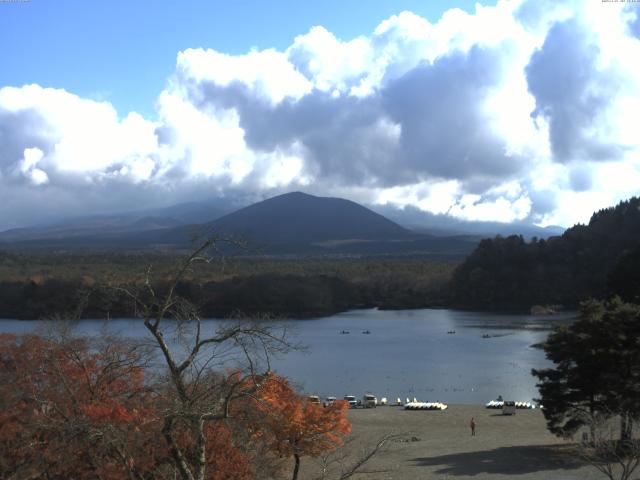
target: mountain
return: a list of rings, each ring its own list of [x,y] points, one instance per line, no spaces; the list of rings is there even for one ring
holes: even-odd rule
[[[167,207],[127,212],[109,215],[95,215],[72,218],[49,224],[29,227],[16,228],[0,232],[0,243],[33,242],[60,241],[93,237],[118,238],[130,233],[152,231],[197,223],[211,222],[229,212],[229,207],[219,199],[215,199],[205,202],[192,202],[179,204]]]
[[[163,217],[169,217],[175,219],[184,225],[193,224],[200,224],[213,221],[245,205],[235,205],[234,202],[224,198],[212,198],[204,201],[194,202],[187,202],[160,208],[144,210],[136,213],[144,216]]]
[[[140,217],[133,215],[111,215],[105,216],[86,217],[56,224],[32,227],[11,229],[0,233],[0,242],[10,242],[33,241],[48,239],[54,240],[59,239],[70,239],[95,235],[100,235],[112,237],[129,233],[170,228],[182,224],[177,220],[170,217]]]
[[[299,192],[293,192],[271,198],[236,211],[213,222],[212,227],[217,231],[239,235],[249,240],[272,244],[293,243],[319,244],[326,242],[345,240],[384,240],[401,239],[413,236],[412,232],[376,213],[354,202],[338,198],[318,197]]]
[[[151,238],[156,230],[182,226],[208,225],[218,219],[246,205],[246,199],[239,197],[234,199],[224,198],[212,198],[202,201],[187,202],[164,207],[107,214],[84,216],[59,220],[55,222],[0,231],[0,244],[26,242],[31,245],[35,244],[44,245],[51,241],[59,246],[64,246],[65,242],[75,244],[105,244],[115,244],[117,238],[121,238],[128,233],[149,232]],[[434,237],[457,237],[466,236],[478,241],[480,237],[506,236],[516,234],[528,239],[533,237],[542,238],[562,234],[564,229],[560,227],[540,227],[522,222],[509,223],[460,220],[444,214],[434,214],[409,206],[399,208],[389,205],[368,205],[370,210],[388,219],[405,229],[416,233]],[[333,199],[336,203],[341,199]]]
[[[100,217],[96,220],[79,222],[37,229],[25,229],[3,232],[0,236],[0,245],[25,248],[144,249],[148,248],[179,249],[188,248],[194,235],[216,233],[246,239],[254,252],[269,254],[318,255],[331,254],[367,255],[372,254],[466,255],[475,247],[480,238],[465,235],[446,237],[417,234],[354,202],[338,198],[317,197],[299,192],[293,192],[268,199],[241,209],[210,222],[185,225],[172,217],[145,217],[113,220],[109,217]],[[167,224],[161,225],[160,218]]]
[[[640,246],[640,198],[634,197],[615,206],[594,213],[588,225],[577,224],[560,236],[526,242],[522,236],[499,237],[483,240],[474,251],[457,269],[452,280],[452,301],[459,306],[477,309],[527,309],[534,305],[563,305],[574,309],[580,301],[593,297],[600,298],[621,293],[612,280],[626,278],[625,283],[631,282],[633,276],[637,284],[640,273],[636,268],[629,272],[625,266],[635,257],[634,253]]]
[[[462,255],[468,253],[480,239],[460,236],[443,239],[434,236],[417,234],[399,225],[363,206],[345,199],[314,196],[299,192],[293,192],[268,199],[249,206],[214,221],[209,227],[212,231],[235,236],[245,239],[263,253],[284,254],[400,254],[414,253]]]
[[[562,227],[556,226],[539,227],[530,223],[520,222],[513,222],[509,223],[493,221],[471,221],[459,219],[445,214],[435,214],[423,211],[415,207],[407,206],[400,208],[385,204],[370,207],[376,212],[415,232],[422,232],[434,235],[444,236],[461,235],[470,235],[486,237],[518,235],[522,235],[526,240],[534,237],[543,238],[560,235],[566,230]]]
[[[460,256],[469,253],[478,242],[480,238],[464,236],[442,238],[429,235],[417,234],[354,202],[339,198],[319,197],[299,192],[293,192],[274,197],[251,205],[206,224],[175,228],[162,232],[140,234],[135,241],[142,243],[148,242],[157,245],[185,245],[188,239],[198,233],[209,232],[246,240],[252,252],[274,255],[369,255],[386,254],[447,255]]]

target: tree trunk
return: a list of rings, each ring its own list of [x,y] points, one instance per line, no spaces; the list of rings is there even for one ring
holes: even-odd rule
[[[206,440],[204,432],[204,421],[201,417],[193,420],[192,425],[193,433],[196,438],[196,471],[195,480],[204,480],[206,467]]]
[[[596,438],[596,422],[594,408],[594,401],[593,396],[591,396],[590,411],[590,420],[589,424],[590,432],[590,441],[592,445],[595,444]]]
[[[177,470],[183,480],[195,480],[190,470],[182,451],[176,443],[172,433],[172,420],[168,416],[164,421],[164,426],[162,432]]]
[[[629,424],[630,420],[629,416],[627,412],[622,412],[620,415],[620,440],[623,445],[630,440],[630,431]]]
[[[295,463],[292,480],[297,480],[299,471],[300,463],[300,457],[297,453],[295,454],[294,455]]]

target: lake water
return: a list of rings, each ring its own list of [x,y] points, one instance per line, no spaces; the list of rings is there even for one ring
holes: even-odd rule
[[[420,401],[440,401],[448,403],[477,404],[484,403],[501,395],[506,399],[529,401],[539,396],[530,369],[549,366],[543,351],[531,346],[546,339],[552,325],[571,322],[573,315],[567,314],[543,317],[526,315],[509,315],[429,309],[394,311],[366,310],[350,311],[323,318],[308,320],[292,320],[281,322],[289,329],[294,341],[307,346],[307,352],[293,352],[273,361],[273,369],[297,382],[306,392],[341,397],[348,394],[360,397],[365,391],[395,401],[396,397],[415,397]],[[140,320],[121,319],[109,321],[108,330],[132,337],[145,336],[146,332]],[[21,333],[39,328],[39,322],[24,322],[13,320],[0,320],[0,332]],[[79,334],[100,335],[106,325],[101,321],[83,320],[76,327]],[[220,320],[206,320],[213,328]]]

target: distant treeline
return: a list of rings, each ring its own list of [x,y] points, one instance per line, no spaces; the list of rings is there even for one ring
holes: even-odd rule
[[[586,298],[605,298],[615,294],[628,301],[637,301],[640,290],[640,198],[633,198],[614,207],[599,211],[593,215],[588,225],[577,225],[567,230],[562,236],[552,237],[547,240],[537,239],[527,242],[520,236],[500,237],[483,240],[472,254],[456,269],[451,284],[451,305],[477,309],[527,309],[534,305],[562,305],[568,308],[573,308]]]
[[[365,307],[396,308],[414,308],[445,305],[447,296],[447,284],[456,263],[421,260],[289,260],[285,261],[237,259],[227,265],[204,265],[177,286],[178,294],[196,305],[203,317],[223,317],[240,312],[249,315],[268,314],[281,317],[301,318],[327,315],[350,309]],[[34,263],[28,269],[31,276],[27,278],[6,278],[0,281],[0,318],[37,319],[60,315],[75,315],[77,308],[82,307],[82,316],[86,318],[125,317],[135,316],[135,307],[129,299],[108,286],[127,285],[132,288],[139,288],[147,257],[140,257],[128,265],[129,276],[121,269],[122,263],[111,266],[99,262],[101,275],[96,277],[95,270],[78,267],[76,262],[43,268]],[[167,259],[156,259],[154,288],[166,288],[171,262]],[[69,275],[69,270],[74,271],[75,276]],[[68,272],[61,276],[60,271]]]

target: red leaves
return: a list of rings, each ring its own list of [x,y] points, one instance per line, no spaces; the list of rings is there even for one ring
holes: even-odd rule
[[[135,352],[124,347],[91,352],[85,340],[52,341],[35,336],[16,337],[11,335],[0,335],[0,478],[19,473],[18,478],[31,475],[65,478],[124,478],[131,462],[144,464],[144,454],[134,462],[131,452],[139,456],[155,438],[145,439],[138,426],[156,418],[155,412],[146,405],[151,399],[146,390],[142,369],[138,366]]]
[[[130,411],[123,405],[112,402],[108,402],[101,404],[93,403],[80,406],[81,410],[90,421],[108,423],[112,422],[119,423],[124,423],[131,422],[136,419],[135,411]]]
[[[167,385],[146,383],[138,352],[125,344],[111,343],[100,349],[91,348],[83,339],[55,341],[35,336],[18,337],[0,334],[0,478],[24,478],[79,479],[163,478],[175,470],[162,431],[165,413],[171,411],[174,400]],[[231,404],[231,419],[206,423],[207,480],[248,480],[275,454],[282,457],[310,455],[314,456],[338,447],[351,428],[346,416],[347,405],[339,401],[327,408],[312,404],[294,391],[287,380],[276,375],[243,380],[239,372],[228,372],[211,379],[221,385],[237,385],[236,392],[247,392]],[[194,460],[196,444],[187,419],[176,419],[176,438],[190,462]]]
[[[264,430],[271,438],[271,448],[281,456],[303,455],[316,456],[326,451],[332,450],[343,444],[343,437],[351,431],[351,425],[347,418],[348,404],[344,402],[337,402],[327,407],[312,403],[308,399],[296,393],[286,379],[273,374],[263,379],[256,407],[265,413],[265,422],[257,428]]]
[[[215,425],[209,424],[205,427],[208,451],[215,453],[208,456],[207,468],[211,475],[210,480],[251,480],[254,476],[250,467],[250,454],[243,452],[236,446],[236,439],[234,439],[232,431],[223,423],[219,423]]]

